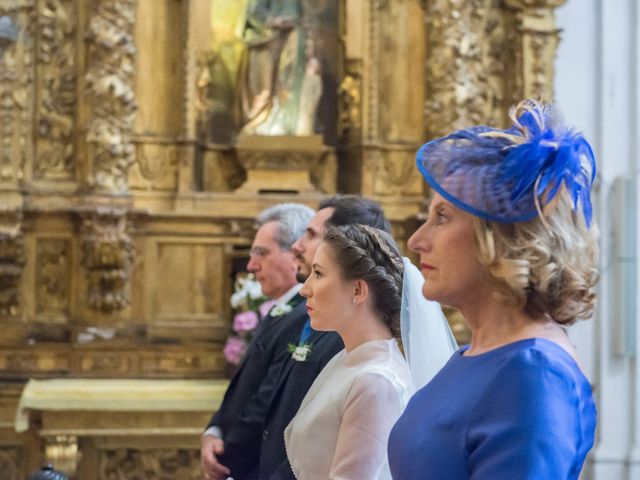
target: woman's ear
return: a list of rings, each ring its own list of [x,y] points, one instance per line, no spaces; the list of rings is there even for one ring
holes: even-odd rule
[[[359,305],[363,303],[367,300],[369,293],[369,288],[367,283],[363,279],[353,280],[354,286],[354,297],[353,302],[355,305]]]

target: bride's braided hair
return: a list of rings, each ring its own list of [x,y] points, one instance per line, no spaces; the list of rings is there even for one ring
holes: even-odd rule
[[[397,339],[400,335],[400,313],[402,293],[402,281],[404,270],[403,263],[394,241],[388,233],[365,225],[329,226],[324,238],[341,270],[343,277],[349,280],[361,279],[366,282],[372,295],[373,305],[379,314],[384,323]]]

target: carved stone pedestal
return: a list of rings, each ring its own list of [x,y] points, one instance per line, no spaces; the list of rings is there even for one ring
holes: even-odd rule
[[[236,143],[236,151],[239,162],[246,171],[247,177],[245,183],[236,191],[246,193],[270,193],[274,192],[295,193],[334,193],[336,186],[336,163],[334,151],[322,143],[322,137],[318,135],[300,137],[296,136],[256,136],[241,136]]]

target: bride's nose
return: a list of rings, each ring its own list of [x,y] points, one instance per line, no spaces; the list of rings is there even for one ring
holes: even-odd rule
[[[308,298],[312,296],[312,290],[310,286],[311,279],[312,275],[309,275],[305,281],[299,293],[303,296],[303,297]]]

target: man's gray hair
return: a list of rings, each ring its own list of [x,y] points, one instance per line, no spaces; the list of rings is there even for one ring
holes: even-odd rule
[[[258,216],[256,220],[257,229],[266,223],[274,221],[278,223],[278,230],[275,239],[281,250],[289,250],[295,241],[302,236],[311,218],[315,215],[315,211],[306,205],[290,203],[282,203],[263,210]]]

